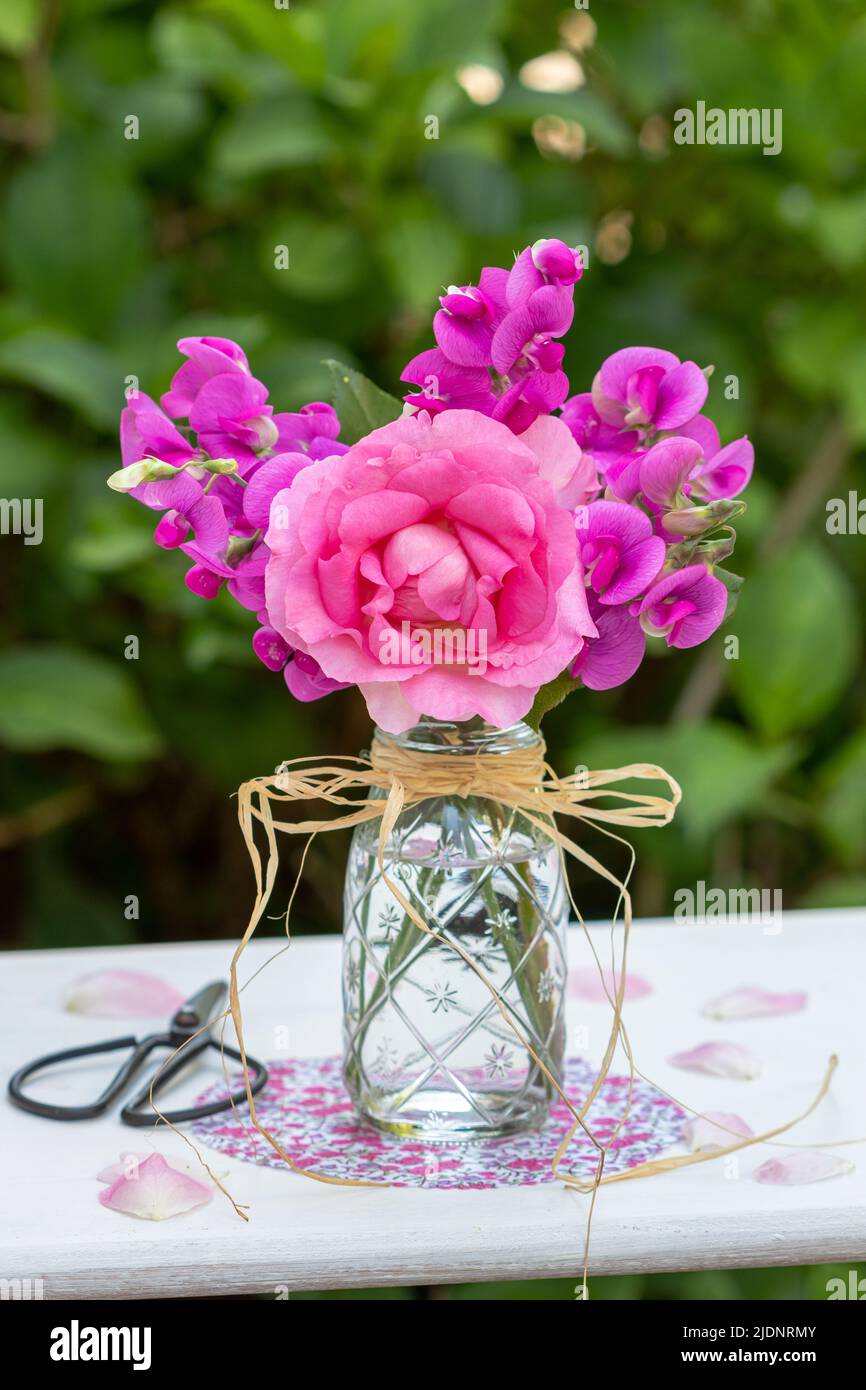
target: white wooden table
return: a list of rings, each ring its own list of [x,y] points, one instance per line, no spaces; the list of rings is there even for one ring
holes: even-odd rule
[[[218,1192],[209,1206],[161,1223],[139,1221],[101,1207],[95,1174],[123,1150],[187,1153],[181,1140],[170,1132],[134,1131],[120,1125],[115,1113],[95,1121],[61,1125],[22,1112],[0,1101],[0,1278],[42,1279],[46,1299],[175,1296],[560,1276],[579,1276],[587,1198],[554,1184],[484,1191],[344,1189],[207,1153],[237,1200],[250,1204],[250,1222],[242,1222]],[[841,1056],[831,1092],[814,1115],[785,1139],[811,1143],[866,1135],[863,999],[866,964],[866,912],[790,913],[778,935],[754,925],[689,927],[647,922],[634,928],[631,968],[650,979],[655,992],[627,1006],[627,1019],[639,1064],[650,1077],[694,1107],[741,1113],[757,1131],[806,1108],[818,1087],[830,1052]],[[866,1149],[866,1145],[839,1150],[858,1163],[854,1174],[807,1186],[784,1188],[756,1184],[751,1171],[776,1149],[761,1147],[742,1152],[735,1172],[723,1161],[602,1189],[593,1230],[590,1270],[598,1274],[830,1262],[845,1266],[866,1256]],[[41,1052],[164,1024],[162,1019],[127,1024],[69,1015],[59,1005],[63,988],[86,971],[122,966],[159,973],[186,993],[227,972],[230,946],[218,943],[0,954],[0,1076]],[[339,1051],[339,939],[299,939],[257,979],[244,996],[249,1051],[266,1059],[281,1055],[320,1055]],[[699,1015],[701,1003],[731,987],[759,983],[777,990],[807,989],[810,1001],[804,1014],[715,1025]],[[743,1041],[766,1060],[763,1077],[753,1081],[726,1081],[675,1070],[665,1060],[671,1053],[716,1036]],[[571,1035],[588,1028],[590,1057],[599,1054],[607,1034],[608,1006],[570,1002]],[[249,972],[279,944],[265,939],[248,948]],[[588,964],[586,945],[576,934],[570,944],[572,965]]]

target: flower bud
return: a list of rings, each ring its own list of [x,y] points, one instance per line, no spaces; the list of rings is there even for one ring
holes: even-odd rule
[[[161,548],[170,549],[176,548],[182,544],[187,537],[190,529],[189,524],[181,514],[174,510],[169,510],[161,518],[154,531],[154,540]]]
[[[483,318],[488,309],[479,291],[473,286],[461,287],[450,285],[446,294],[440,297],[439,303],[445,311],[453,316],[465,319],[474,320]]]
[[[177,467],[166,462],[152,457],[148,457],[114,472],[106,482],[113,491],[128,492],[148,482],[165,480],[173,478],[183,471],[183,467]]]
[[[223,582],[222,577],[202,564],[196,564],[185,574],[185,583],[190,590],[198,596],[207,599],[213,599],[218,592]]]
[[[742,514],[745,510],[746,504],[740,501],[721,499],[702,506],[688,507],[677,507],[670,511],[664,513],[662,519],[664,527],[670,534],[685,536],[699,536],[708,532]]]
[[[530,254],[535,267],[550,279],[566,285],[572,284],[581,278],[583,270],[581,256],[559,239],[540,239],[533,244]]]
[[[256,655],[269,670],[276,672],[281,671],[287,663],[291,654],[291,650],[285,641],[276,630],[269,626],[262,626],[254,633],[252,641],[253,649]]]

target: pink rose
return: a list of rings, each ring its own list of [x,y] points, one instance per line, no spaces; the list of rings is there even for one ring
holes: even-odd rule
[[[566,669],[596,631],[588,609],[573,519],[557,499],[556,490],[572,491],[581,474],[581,455],[564,424],[552,421],[520,440],[507,427],[474,411],[450,410],[432,417],[426,412],[404,416],[358,442],[346,454],[307,466],[274,498],[266,541],[272,553],[266,572],[266,600],[270,624],[294,650],[310,654],[328,679],[360,685],[373,719],[395,734],[414,726],[422,714],[458,721],[479,714],[493,725],[506,726],[527,714],[538,688]],[[454,645],[431,651],[433,636],[447,632]]]

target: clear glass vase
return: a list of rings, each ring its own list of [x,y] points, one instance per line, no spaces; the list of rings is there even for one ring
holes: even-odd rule
[[[344,1076],[358,1112],[373,1125],[396,1134],[440,1142],[493,1137],[537,1127],[546,1116],[554,1089],[501,1014],[489,990],[457,952],[419,930],[402,911],[383,880],[377,862],[378,820],[355,828],[345,883],[343,957]],[[519,813],[484,798],[449,796],[429,799],[404,811],[393,830],[385,854],[387,870],[422,916],[446,938],[460,945],[496,986],[511,1017],[554,1076],[561,1082],[565,1045],[564,1000],[568,900],[559,853],[552,839]],[[494,758],[540,739],[525,723],[500,731],[476,720],[458,725],[429,720],[397,738],[377,730],[377,738],[420,749]]]

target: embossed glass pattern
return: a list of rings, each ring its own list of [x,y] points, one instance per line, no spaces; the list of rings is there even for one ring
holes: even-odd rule
[[[551,1099],[551,1085],[501,1014],[489,990],[456,951],[421,932],[395,901],[381,876],[376,857],[378,822],[355,829],[346,875],[343,942],[344,1076],[357,1108],[371,1122],[393,1133],[449,1141],[511,1133],[542,1123]],[[563,1005],[568,902],[558,850],[550,837],[518,812],[481,798],[435,797],[403,812],[394,829],[385,853],[387,869],[422,916],[451,942],[458,943],[496,986],[511,1017],[558,1080],[562,1074],[565,1034]],[[503,732],[474,719],[465,725],[425,721],[397,741],[425,750],[497,757],[539,738],[523,723]]]

